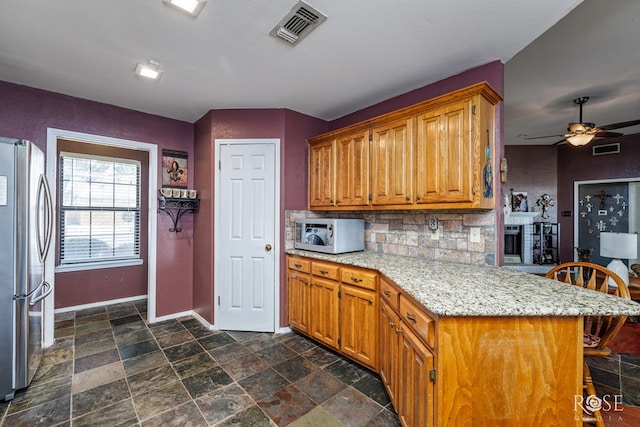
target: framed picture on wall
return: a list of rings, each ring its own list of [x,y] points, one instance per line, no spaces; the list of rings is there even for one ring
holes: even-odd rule
[[[528,205],[527,192],[517,191],[512,191],[512,212],[529,212]]]
[[[188,182],[188,164],[187,160],[188,152],[162,149],[162,187],[187,188]]]

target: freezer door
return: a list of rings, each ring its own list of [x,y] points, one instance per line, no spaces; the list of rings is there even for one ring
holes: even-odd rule
[[[0,368],[0,400],[12,399],[14,389],[13,384],[15,336],[15,312],[14,303],[16,266],[15,251],[15,229],[16,225],[15,210],[15,153],[17,140],[0,138],[0,237],[0,288]]]

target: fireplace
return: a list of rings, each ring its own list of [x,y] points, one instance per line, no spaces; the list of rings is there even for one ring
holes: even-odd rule
[[[512,264],[519,264],[523,263],[524,253],[523,225],[505,225],[504,232],[504,247],[505,263]]]

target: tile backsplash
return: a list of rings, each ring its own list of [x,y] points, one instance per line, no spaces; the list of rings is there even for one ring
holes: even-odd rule
[[[285,214],[285,247],[293,250],[294,224],[296,219],[307,218],[363,218],[365,222],[365,250],[380,253],[418,257],[479,265],[496,265],[496,215],[494,211],[475,210],[471,211],[381,211],[359,212],[322,212],[295,210],[287,210]],[[429,219],[434,217],[438,225],[437,231],[429,230]]]

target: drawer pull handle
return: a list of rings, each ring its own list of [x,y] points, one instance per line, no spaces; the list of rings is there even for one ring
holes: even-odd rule
[[[296,268],[300,268],[303,266],[300,264],[294,263],[294,265]]]
[[[391,296],[391,292],[387,290],[383,290],[383,294],[388,298],[392,297]]]
[[[415,323],[417,322],[416,318],[409,312],[407,312],[406,316],[408,320],[409,320]]]
[[[319,270],[320,273],[324,275],[328,274],[329,272],[325,270]]]
[[[359,278],[353,277],[351,277],[351,280],[356,283],[359,283],[363,281],[364,280]]]

